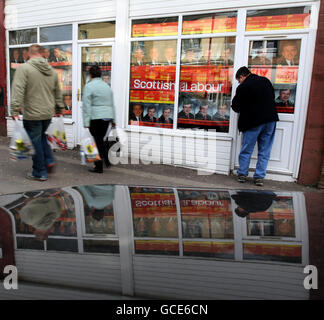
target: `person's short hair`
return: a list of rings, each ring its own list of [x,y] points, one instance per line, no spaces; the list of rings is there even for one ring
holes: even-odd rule
[[[192,100],[188,98],[185,98],[183,101],[182,105],[184,106],[185,105],[191,105],[192,107],[193,103]]]
[[[171,112],[171,107],[163,107],[163,112],[167,110],[170,110]]]
[[[240,77],[241,76],[245,76],[245,77],[249,75],[251,73],[249,69],[247,67],[243,66],[244,67],[239,68],[237,72],[236,73],[235,79],[236,77],[237,81]]]
[[[100,67],[97,65],[93,65],[89,70],[89,72],[93,79],[94,78],[100,78],[102,73]]]
[[[210,104],[208,100],[201,100],[200,103],[200,108],[204,106],[210,107]]]
[[[156,107],[154,106],[150,106],[147,108],[147,112],[150,110],[154,109],[155,111],[156,109]]]
[[[133,108],[137,105],[139,105],[143,111],[143,109],[144,109],[142,104],[140,103],[133,103],[132,108],[133,111],[135,109]]]
[[[29,48],[29,50],[31,53],[32,54],[41,54],[43,49],[42,48],[40,45],[36,44],[32,44]]]
[[[104,210],[102,209],[94,209],[93,213],[92,211],[92,216],[95,220],[99,221],[103,219],[104,215]]]
[[[279,90],[279,94],[283,92],[283,91],[287,91],[291,92],[291,89],[287,88],[288,89],[281,89]]]

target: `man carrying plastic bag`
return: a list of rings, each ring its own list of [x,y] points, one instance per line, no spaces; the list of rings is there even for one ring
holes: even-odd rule
[[[20,125],[17,119],[16,119],[14,123],[13,133],[10,144],[9,149],[10,147],[10,159],[15,160],[13,161],[20,160],[21,160],[29,158],[34,153],[34,149],[32,145],[32,143],[27,133],[24,128]]]
[[[32,143],[36,153],[32,156],[33,162],[32,172],[27,174],[27,178],[39,181],[45,181],[49,178],[47,174],[53,170],[55,163],[52,152],[47,140],[46,131],[55,113],[61,114],[64,107],[62,96],[57,74],[41,55],[43,49],[38,45],[34,44],[29,47],[29,59],[27,63],[23,64],[16,70],[12,86],[11,103],[11,114],[14,119],[19,115],[18,110],[22,107],[23,115],[23,125]]]

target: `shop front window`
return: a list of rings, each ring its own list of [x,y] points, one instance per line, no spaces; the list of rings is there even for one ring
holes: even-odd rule
[[[9,33],[9,45],[31,44],[38,42],[37,41],[37,29],[35,28],[31,29],[30,29],[11,31]]]
[[[101,22],[97,23],[79,24],[78,31],[78,39],[81,40],[93,39],[108,38],[114,38],[115,36],[115,22],[113,21],[111,22]]]
[[[296,94],[299,64],[301,40],[257,40],[255,41],[250,41],[249,52],[249,67],[252,73],[267,77],[273,84],[275,91],[275,102],[278,113],[283,113],[294,114]]]
[[[24,48],[13,48],[9,49],[10,63],[10,83],[12,83],[16,69],[22,64],[27,62],[29,58],[28,52],[29,48],[30,47],[26,47]]]
[[[246,27],[246,31],[267,31],[276,30],[299,29],[308,28],[310,23],[310,18],[311,8],[309,5],[304,7],[283,8],[277,9],[255,10],[248,10],[247,13]]]
[[[165,36],[170,36],[178,34],[178,17],[169,17],[165,18],[157,18],[153,19],[137,20],[133,21],[132,28],[132,37],[142,37]]]
[[[228,132],[229,128],[229,119],[231,99],[231,94],[233,74],[233,61],[235,50],[235,37],[221,37],[219,38],[195,38],[182,40],[179,95],[178,114],[178,128],[214,129],[218,132]]]
[[[40,42],[50,42],[63,41],[67,41],[72,40],[72,25],[62,25],[64,26],[60,26],[46,27],[40,28]]]
[[[173,122],[176,64],[176,54],[177,40],[159,40],[157,41],[141,41],[132,43],[131,60],[131,68],[129,122],[130,125],[135,125],[156,127],[169,128],[173,128]]]
[[[59,81],[60,87],[62,91],[64,105],[65,109],[63,112],[64,117],[68,118],[72,118],[72,45],[69,44],[65,45],[57,45],[43,46],[43,57],[54,69],[57,72]]]

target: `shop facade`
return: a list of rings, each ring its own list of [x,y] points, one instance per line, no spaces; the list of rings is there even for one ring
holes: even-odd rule
[[[268,77],[274,85],[279,119],[274,145],[268,168],[268,178],[283,181],[296,181],[299,175],[308,107],[320,5],[320,1],[288,1],[282,2],[275,0],[251,1],[214,1],[206,0],[198,4],[192,1],[162,1],[130,0],[50,2],[40,1],[32,8],[25,2],[18,0],[7,0],[5,9],[6,21],[7,86],[8,104],[10,106],[10,86],[15,70],[25,60],[26,48],[33,43],[38,43],[44,47],[44,56],[58,73],[64,98],[65,109],[64,114],[68,144],[71,149],[80,143],[82,132],[82,90],[88,79],[88,70],[95,62],[101,67],[103,80],[110,84],[114,92],[116,111],[116,123],[128,133],[128,150],[133,163],[143,161],[188,167],[216,173],[227,174],[237,169],[241,138],[237,128],[237,115],[229,108],[238,84],[234,76],[237,69],[243,65],[247,66],[255,73]],[[7,124],[9,137],[12,132],[13,123],[8,117]],[[256,164],[256,149],[252,159],[252,167]]]

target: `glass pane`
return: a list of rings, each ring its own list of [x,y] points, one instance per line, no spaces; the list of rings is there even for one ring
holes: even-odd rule
[[[277,111],[280,113],[294,113],[298,74],[301,40],[259,40],[255,41],[250,41],[249,52],[249,67],[251,72],[268,78],[273,84],[275,91],[275,100]]]
[[[310,23],[310,19],[311,7],[306,5],[305,7],[283,8],[277,9],[255,10],[248,10],[247,13],[246,27],[246,31],[274,30],[297,29],[308,28]]]
[[[62,239],[53,238],[49,238],[47,241],[47,250],[50,251],[61,251],[78,252],[78,240]]]
[[[28,44],[38,43],[37,42],[37,30],[35,27],[34,29],[30,29],[11,31],[9,33],[9,45]]]
[[[107,84],[111,85],[111,72],[112,50],[112,46],[100,46],[96,47],[82,47],[82,74],[81,85],[82,91],[85,84],[90,81],[89,70],[93,65],[98,65],[102,72],[102,80],[106,82]]]
[[[43,56],[55,70],[57,72],[60,85],[62,91],[65,108],[64,113],[64,117],[68,118],[72,118],[72,45],[68,44],[69,45],[59,45],[43,46]]]
[[[184,256],[210,257],[222,259],[234,259],[234,243],[221,242],[201,241],[183,241],[183,250]]]
[[[142,37],[165,36],[178,35],[178,17],[168,17],[166,18],[160,18],[140,20],[134,20],[132,23],[132,37]]]
[[[38,240],[45,239],[50,235],[70,237],[76,237],[77,233],[74,201],[71,195],[61,189],[47,189],[49,190],[32,193],[26,193],[20,198],[13,203],[12,202],[8,208],[15,220],[16,234],[20,235],[27,234],[31,235],[34,234]]]
[[[79,191],[83,199],[84,205],[85,231],[86,234],[99,234],[106,235],[110,234],[113,235],[116,233],[115,228],[114,214],[113,203],[115,191],[115,187],[112,185],[88,185],[84,186],[80,186],[75,188],[78,192]]]
[[[84,248],[84,252],[103,253],[119,253],[119,242],[117,241],[97,240],[84,240],[83,242]]]
[[[150,254],[169,255],[179,255],[179,245],[178,241],[158,240],[135,240],[135,253],[138,254]]]
[[[193,238],[216,239],[233,239],[233,223],[231,201],[230,194],[226,191],[207,191],[187,189],[179,189],[178,191],[181,209],[182,225],[183,238]]]
[[[303,248],[299,245],[291,245],[275,244],[253,243],[243,243],[243,260],[253,260],[274,261],[292,263],[301,263],[301,249]]]
[[[229,13],[214,13],[210,14],[196,15],[184,16],[183,19],[182,34],[204,34],[213,33],[232,32],[236,32],[237,18],[237,12],[231,12]]]
[[[16,69],[20,66],[20,64],[27,62],[29,60],[28,49],[30,48],[11,48],[10,50],[9,48],[10,62],[10,83],[12,83]]]
[[[114,38],[115,36],[115,23],[114,21],[112,22],[104,22],[85,24],[79,24],[78,29],[78,39],[81,40],[91,39],[110,38]]]
[[[44,250],[44,243],[43,241],[39,241],[34,238],[26,237],[17,237],[17,249],[23,249],[40,250]]]
[[[131,56],[131,69],[129,119],[129,124],[135,125],[168,128],[173,128],[174,93],[176,69],[176,54],[177,40],[162,41],[149,41],[133,42]]]
[[[40,28],[40,42],[46,42],[63,41],[67,41],[72,40],[72,25],[62,25],[64,26],[60,26],[46,27]]]
[[[140,187],[129,187],[130,191],[133,214],[134,228],[134,237],[157,237],[178,238],[178,230],[177,213],[174,195],[172,189],[163,189]]]
[[[214,129],[218,132],[228,132],[229,128],[230,109],[232,84],[233,80],[233,61],[235,50],[235,37],[221,37],[223,38],[188,39],[182,40],[179,97],[178,124],[178,128]]]

